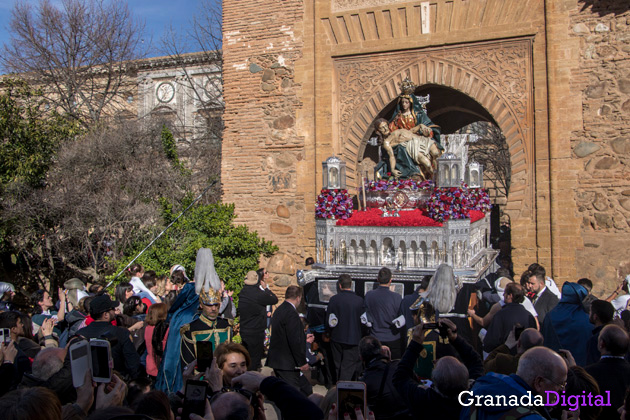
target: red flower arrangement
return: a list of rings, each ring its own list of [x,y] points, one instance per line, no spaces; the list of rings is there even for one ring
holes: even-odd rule
[[[474,188],[468,190],[471,203],[471,209],[477,210],[485,213],[489,211],[492,206],[490,198],[488,193],[486,189],[480,188]]]
[[[490,200],[486,191],[482,189],[469,189],[467,185],[462,182],[462,187],[458,188],[454,187],[448,188],[435,188],[427,203],[427,212],[429,216],[436,221],[441,222],[451,219],[460,219],[471,218],[470,212],[473,210],[481,212],[486,212],[490,210],[491,206]]]
[[[443,225],[426,216],[422,211],[417,209],[409,211],[404,211],[400,212],[400,217],[382,217],[383,210],[376,208],[366,210],[354,213],[351,217],[346,220],[340,220],[335,223],[339,226],[419,226],[438,227]]]
[[[353,202],[346,189],[322,189],[320,194],[317,199],[316,206],[316,218],[335,219],[347,219],[352,214]]]

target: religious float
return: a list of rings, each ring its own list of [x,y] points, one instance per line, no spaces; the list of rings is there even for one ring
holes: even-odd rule
[[[298,271],[298,281],[312,297],[315,286],[322,308],[336,292],[336,280],[343,273],[353,276],[353,291],[362,296],[375,287],[377,274],[381,267],[389,267],[393,272],[392,290],[403,295],[411,293],[425,276],[433,274],[439,265],[444,263],[453,267],[459,285],[474,283],[493,270],[497,252],[490,247],[490,200],[483,186],[483,167],[477,162],[468,162],[468,143],[476,141],[476,136],[467,134],[439,135],[439,127],[432,125],[423,108],[429,98],[418,98],[411,92],[411,81],[405,80],[402,84],[398,108],[391,120],[377,119],[373,125],[378,138],[372,138],[373,144],[383,147],[385,158],[376,166],[373,180],[364,175],[356,194],[352,196],[346,188],[346,163],[335,155],[323,162],[323,187],[316,203],[316,261],[311,270]]]

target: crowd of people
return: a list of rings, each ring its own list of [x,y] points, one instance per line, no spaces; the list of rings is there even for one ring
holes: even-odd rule
[[[516,282],[508,269],[502,268],[473,285],[474,304],[463,314],[455,310],[463,289],[450,266],[442,264],[433,275],[419,280],[417,289],[403,297],[392,288],[392,272],[387,268],[380,269],[373,289],[362,296],[354,292],[353,278],[345,273],[339,277],[331,300],[322,303],[312,287],[287,286],[282,304],[269,287],[269,274],[264,268],[246,273],[237,303],[216,274],[210,249],[200,249],[191,281],[182,265],[173,265],[168,276],[159,276],[135,263],[127,269],[129,279],[111,290],[73,278],[55,293],[39,289],[30,295],[30,312],[14,308],[15,286],[0,282],[0,417],[8,419],[255,419],[265,419],[269,414],[263,407],[271,405],[277,418],[399,420],[416,418],[473,419],[626,419],[630,401],[627,396],[630,385],[630,318],[628,286],[630,276],[605,300],[592,295],[592,281],[584,278],[558,287],[540,264],[532,264]],[[91,368],[79,373],[85,379],[77,383],[70,349],[89,339],[107,340],[111,355],[111,376],[96,383]],[[349,380],[364,384],[366,409],[348,413],[348,405],[339,406],[337,395]],[[188,385],[203,384],[202,410],[195,415]],[[313,393],[313,384],[326,385],[327,392]],[[274,371],[270,376],[261,374],[263,363]],[[211,344],[210,357],[203,349]]]

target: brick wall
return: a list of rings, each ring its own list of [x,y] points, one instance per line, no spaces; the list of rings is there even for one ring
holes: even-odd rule
[[[304,50],[302,35],[304,15],[303,2],[298,0],[268,1],[237,0],[223,2],[224,94],[226,104],[224,119],[225,128],[222,152],[222,179],[224,191],[223,201],[236,203],[237,223],[244,223],[264,237],[270,239],[283,250],[301,261],[305,256],[302,246],[305,220],[313,217],[313,203],[295,194],[300,188],[297,181],[300,175],[314,169],[305,167],[305,132],[296,128],[304,102],[301,96],[301,80],[295,74]]]

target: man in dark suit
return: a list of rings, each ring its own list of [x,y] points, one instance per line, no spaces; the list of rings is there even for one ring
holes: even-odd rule
[[[268,287],[265,281],[265,273],[260,280],[258,274],[254,271],[249,271],[246,276],[243,287],[239,295],[240,327],[240,333],[243,344],[249,352],[251,359],[251,363],[248,370],[259,370],[261,367],[261,361],[264,351],[267,305],[273,305],[277,304],[278,300],[276,296]]]
[[[493,318],[488,328],[488,330],[483,342],[483,350],[489,353],[505,342],[509,334],[514,328],[517,323],[522,327],[527,328],[536,328],[536,323],[534,318],[525,308],[522,304],[525,294],[521,285],[517,283],[513,282],[506,285],[504,293],[504,300],[505,304]]]
[[[271,337],[266,365],[274,369],[275,375],[297,388],[307,396],[312,394],[312,387],[302,372],[309,370],[309,366],[306,357],[306,338],[303,324],[296,309],[302,300],[302,290],[298,286],[290,285],[285,292],[285,300],[275,311],[272,317],[271,329]]]
[[[593,300],[590,306],[589,320],[594,326],[591,337],[587,340],[586,349],[586,366],[599,362],[601,356],[599,349],[599,336],[602,329],[613,321],[615,309],[611,303],[604,300]]]
[[[333,357],[337,373],[338,380],[348,381],[357,379],[360,369],[361,363],[358,346],[362,336],[362,326],[360,318],[364,308],[364,300],[352,291],[352,278],[346,274],[341,274],[338,281],[340,291],[330,299],[326,314],[326,325],[331,337]]]
[[[616,410],[624,404],[624,399],[627,388],[630,386],[630,363],[624,359],[629,347],[630,339],[625,330],[618,326],[614,325],[607,325],[600,331],[598,346],[601,353],[601,358],[599,362],[586,367],[586,371],[595,378],[599,386],[600,394],[604,396],[604,401],[608,400],[606,392],[610,392],[610,407],[603,407],[601,414],[599,418],[604,419],[610,419],[619,417]]]
[[[545,284],[545,275],[543,271],[532,272],[527,282],[527,288],[529,292],[533,294],[532,301],[538,315],[538,319],[541,326],[543,325],[544,319],[547,313],[553,309],[558,303],[558,297],[547,288]]]

